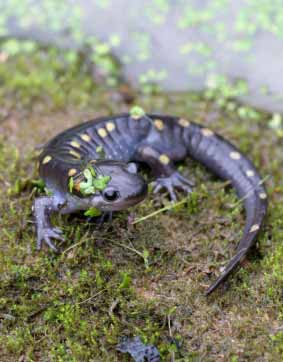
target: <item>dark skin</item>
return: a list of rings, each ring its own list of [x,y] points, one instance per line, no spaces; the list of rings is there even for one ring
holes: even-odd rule
[[[147,186],[145,180],[137,174],[135,162],[148,164],[155,176],[154,193],[163,189],[167,190],[171,199],[176,200],[175,188],[190,194],[193,183],[178,173],[173,163],[189,156],[198,161],[219,177],[230,182],[243,202],[246,210],[246,223],[242,238],[239,243],[235,255],[226,266],[225,270],[211,287],[207,291],[207,295],[217,288],[239,264],[254,243],[261,228],[267,208],[267,195],[260,176],[252,163],[231,144],[212,131],[182,118],[162,115],[149,115],[133,116],[126,114],[89,121],[63,132],[50,141],[45,147],[39,159],[40,165],[40,174],[52,196],[47,196],[36,199],[34,205],[37,230],[37,246],[39,250],[43,241],[53,250],[57,250],[51,239],[63,240],[60,229],[51,227],[49,215],[54,212],[65,214],[95,207],[104,212],[118,211],[134,205],[143,200],[147,194]],[[96,176],[109,177],[109,181],[103,190],[97,190],[89,196],[69,191],[70,177],[81,181],[84,170],[90,163],[95,170]]]

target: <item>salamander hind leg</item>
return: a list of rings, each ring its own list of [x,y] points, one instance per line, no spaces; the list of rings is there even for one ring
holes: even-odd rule
[[[154,182],[154,188],[153,192],[156,193],[163,189],[167,190],[170,196],[171,200],[176,201],[177,197],[176,196],[175,189],[179,189],[187,193],[192,192],[192,186],[194,186],[193,182],[187,179],[178,172],[175,167],[172,159],[170,158],[169,153],[162,153],[156,149],[151,146],[145,145],[139,147],[137,151],[135,156],[137,160],[145,163],[149,165],[156,178]]]
[[[153,193],[158,193],[160,190],[165,189],[169,192],[170,197],[172,201],[176,201],[177,199],[175,191],[174,192],[175,188],[179,189],[187,193],[191,193],[192,192],[192,188],[190,187],[194,186],[193,182],[189,180],[182,176],[179,172],[175,171],[174,173],[167,177],[161,177],[157,178],[155,182],[153,184],[154,190],[153,188]]]

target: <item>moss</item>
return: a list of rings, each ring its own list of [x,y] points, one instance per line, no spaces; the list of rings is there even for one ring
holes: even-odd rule
[[[121,100],[110,101],[114,91],[94,83],[75,54],[69,57],[53,49],[43,49],[36,47],[28,55],[18,52],[0,65],[0,75],[3,80],[1,91],[0,184],[1,188],[0,205],[2,211],[0,234],[0,279],[1,355],[3,361],[27,360],[80,361],[126,361],[115,349],[121,335],[139,335],[144,341],[158,346],[164,360],[189,361],[276,361],[282,359],[282,267],[283,263],[282,234],[282,172],[283,167],[282,141],[274,127],[270,127],[271,116],[235,103],[229,87],[227,92],[214,93],[211,98],[204,94],[170,94],[138,95],[135,102],[147,111],[154,110],[188,117],[216,130],[235,143],[253,159],[267,180],[270,203],[269,215],[257,247],[246,262],[244,268],[231,278],[224,287],[208,299],[204,297],[204,290],[231,256],[244,224],[242,209],[233,190],[225,189],[225,183],[216,179],[195,162],[187,160],[179,164],[180,172],[196,181],[197,185],[189,201],[127,227],[128,211],[117,214],[112,225],[105,224],[100,231],[80,214],[54,218],[54,222],[62,227],[67,241],[62,247],[63,253],[57,256],[47,249],[35,252],[35,236],[31,206],[34,197],[38,192],[37,174],[34,167],[35,146],[44,142],[61,130],[83,120],[103,114],[122,113],[127,108]],[[167,205],[167,195],[150,196],[146,201],[131,211],[138,220]],[[218,96],[225,100],[225,107],[217,101]]]

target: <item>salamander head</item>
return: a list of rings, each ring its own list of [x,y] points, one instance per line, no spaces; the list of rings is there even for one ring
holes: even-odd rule
[[[73,187],[77,195],[83,198],[87,204],[88,207],[94,207],[102,211],[116,211],[125,209],[138,203],[146,197],[147,193],[147,185],[144,179],[137,174],[137,168],[135,164],[108,160],[98,161],[85,169],[83,173],[73,181]]]

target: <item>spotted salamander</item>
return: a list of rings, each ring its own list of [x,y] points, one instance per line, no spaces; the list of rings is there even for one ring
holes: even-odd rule
[[[230,143],[209,129],[183,118],[156,114],[134,116],[130,114],[123,114],[89,121],[62,132],[45,145],[39,159],[39,173],[51,195],[37,198],[34,203],[34,211],[37,230],[37,248],[40,249],[43,241],[53,250],[57,250],[51,239],[63,240],[60,229],[53,227],[50,222],[50,214],[56,212],[64,214],[95,207],[103,212],[110,212],[125,209],[143,200],[147,194],[147,183],[137,172],[137,163],[145,163],[150,167],[155,177],[154,194],[162,189],[167,190],[172,200],[176,200],[175,188],[179,189],[187,193],[191,192],[193,183],[181,175],[174,166],[174,162],[189,156],[198,161],[219,177],[230,182],[243,202],[246,213],[246,222],[243,235],[237,247],[235,255],[229,262],[224,271],[208,289],[207,294],[215,290],[240,263],[254,243],[261,228],[267,208],[267,194],[260,176],[253,163],[249,160]],[[94,189],[88,194],[83,194],[80,189],[81,182],[85,181],[85,170],[90,164],[97,178],[107,176],[107,181],[103,188]],[[72,192],[70,188],[70,179],[72,183]]]

